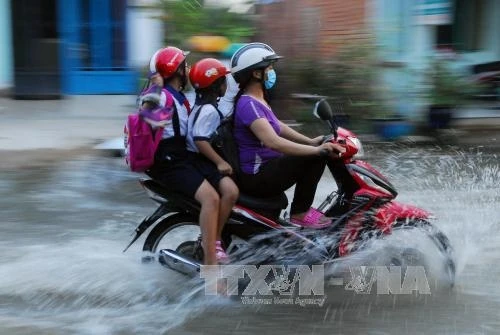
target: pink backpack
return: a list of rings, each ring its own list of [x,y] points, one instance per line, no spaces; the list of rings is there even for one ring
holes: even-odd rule
[[[147,170],[153,165],[155,157],[155,153],[162,138],[163,130],[163,125],[171,121],[174,110],[173,105],[173,99],[172,95],[164,90],[166,92],[167,102],[165,107],[159,107],[153,110],[140,109],[137,113],[129,114],[124,129],[125,160],[132,172],[143,172]],[[143,94],[151,94],[151,92],[143,92]]]

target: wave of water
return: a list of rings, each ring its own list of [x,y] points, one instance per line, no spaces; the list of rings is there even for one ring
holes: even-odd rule
[[[464,334],[473,332],[492,333],[499,325],[495,316],[500,304],[500,294],[495,281],[500,273],[492,264],[496,264],[500,254],[498,249],[500,220],[498,212],[500,201],[498,156],[476,152],[451,152],[435,148],[431,150],[414,149],[379,152],[371,159],[399,190],[398,200],[430,210],[438,219],[435,224],[448,235],[457,252],[458,270],[457,284],[454,290],[444,295],[434,294],[428,297],[387,297],[358,295],[340,288],[327,288],[328,301],[322,306],[276,306],[242,305],[240,301],[215,299],[203,296],[199,282],[186,280],[183,276],[153,264],[140,264],[140,241],[126,254],[121,253],[137,222],[155,208],[137,184],[137,176],[127,172],[120,161],[112,159],[84,159],[64,164],[57,171],[10,175],[7,182],[0,183],[0,191],[8,220],[2,223],[3,237],[0,243],[0,334],[112,334],[239,333],[273,332],[277,334],[296,333],[373,332],[377,328],[382,333],[453,333]],[[332,191],[330,176],[326,173],[318,190],[318,199]],[[404,244],[413,237],[396,236],[387,244],[394,246]],[[15,190],[27,191],[12,195]]]

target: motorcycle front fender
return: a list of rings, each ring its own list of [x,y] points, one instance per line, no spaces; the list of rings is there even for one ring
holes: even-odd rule
[[[413,220],[426,220],[430,218],[430,213],[415,206],[403,204],[395,201],[390,201],[378,208],[370,220],[377,234],[390,234],[394,226],[397,222],[410,222]],[[359,213],[353,217],[350,218],[345,228],[340,241],[338,250],[340,257],[345,256],[355,249],[360,238],[360,232],[366,229],[366,218],[364,213]]]
[[[424,210],[415,206],[404,204],[394,201],[390,201],[382,206],[375,212],[374,219],[374,225],[383,233],[387,234],[391,232],[393,227],[396,222],[406,221],[408,222],[419,219],[426,220],[430,218],[431,214]]]

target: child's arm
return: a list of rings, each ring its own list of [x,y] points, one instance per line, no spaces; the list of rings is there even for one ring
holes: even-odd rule
[[[152,84],[160,87],[164,87],[164,81],[160,74],[159,73],[155,73],[151,75],[150,79]]]
[[[224,175],[232,175],[233,171],[232,167],[221,157],[217,154],[208,141],[202,140],[196,140],[195,144],[200,152],[202,154],[215,164],[220,173]]]

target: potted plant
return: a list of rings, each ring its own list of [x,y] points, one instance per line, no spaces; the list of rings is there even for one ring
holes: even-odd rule
[[[334,73],[331,77],[335,79],[335,89],[333,94],[344,100],[344,112],[358,123],[359,131],[373,132],[384,140],[394,140],[409,134],[412,128],[411,124],[387,102],[391,100],[388,92],[381,79],[377,46],[373,39],[368,39],[363,43],[346,43],[338,52],[336,60],[328,70],[332,69]]]
[[[362,41],[345,41],[338,49],[335,55],[328,59],[319,59],[312,57],[298,59],[285,65],[276,65],[286,67],[284,72],[285,79],[280,82],[281,87],[295,100],[299,97],[317,95],[327,97],[335,113],[337,123],[359,133],[375,131],[380,137],[391,140],[407,134],[409,130],[409,122],[398,114],[389,106],[387,92],[383,92],[380,82],[380,71],[377,53],[377,46],[373,38],[368,38]],[[290,104],[290,110],[298,110],[294,119],[300,119],[304,109],[308,114],[309,108],[297,108],[302,105],[293,100]]]
[[[380,138],[384,140],[396,140],[413,132],[413,124],[405,117],[397,111],[395,107],[389,105],[385,99],[385,95],[381,94],[372,104],[371,107],[373,116],[370,119],[374,133]]]
[[[439,129],[448,128],[454,112],[457,106],[461,105],[469,100],[473,95],[476,89],[478,88],[476,84],[449,68],[449,64],[444,60],[438,59],[434,59],[431,63],[428,72],[426,73],[428,84],[427,99],[429,104],[428,113],[428,120],[430,129]]]

